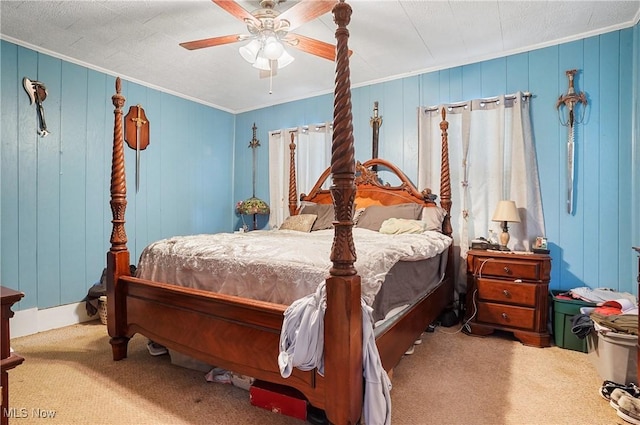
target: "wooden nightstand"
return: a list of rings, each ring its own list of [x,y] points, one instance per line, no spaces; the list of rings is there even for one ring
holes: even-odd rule
[[[477,250],[470,250],[467,255],[467,294],[465,322],[469,321],[469,333],[476,335],[488,335],[497,329],[512,332],[514,336],[526,345],[545,347],[550,345],[550,335],[547,327],[548,313],[548,290],[551,266],[551,257],[545,254],[521,254],[505,252]]]
[[[15,303],[21,300],[24,296],[24,293],[0,286],[1,313],[0,328],[0,407],[1,411],[0,416],[0,425],[8,425],[11,410],[9,406],[9,391],[8,370],[12,369],[21,364],[25,359],[10,350],[10,331],[9,320],[14,314],[11,308]]]

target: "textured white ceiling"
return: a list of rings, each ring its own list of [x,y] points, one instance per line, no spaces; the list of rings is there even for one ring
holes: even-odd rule
[[[247,32],[244,24],[209,0],[157,1],[0,1],[0,34],[3,39],[114,75],[232,112],[241,112],[333,91],[334,63],[294,49],[287,49],[297,59],[273,78],[273,93],[269,95],[269,78],[259,78],[259,72],[244,61],[238,53],[239,43],[191,51],[181,48],[177,43],[198,39]],[[358,86],[503,56],[632,26],[640,18],[640,0],[614,1],[498,1],[444,0],[438,1],[352,0],[353,15],[349,27],[349,47],[354,52],[350,60],[352,86]],[[294,31],[335,45],[335,26],[331,12],[298,28]],[[258,0],[237,2],[249,11],[259,8]],[[298,1],[288,0],[275,8],[282,12]]]

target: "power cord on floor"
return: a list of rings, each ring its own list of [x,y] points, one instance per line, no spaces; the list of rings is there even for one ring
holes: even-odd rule
[[[464,330],[468,332],[472,331],[471,330],[469,325],[470,321],[474,319],[477,313],[477,309],[476,300],[477,289],[473,291],[472,298],[473,312],[472,314],[457,330],[453,332],[449,332],[444,330],[438,330],[439,333],[442,333],[450,335],[454,335]]]
[[[478,311],[476,301],[476,296],[478,291],[477,287],[472,294],[472,298],[473,312],[471,316],[460,326],[460,328],[453,332],[449,332],[441,330],[438,332],[442,333],[452,335],[456,334],[464,330],[469,333],[471,333],[471,328],[469,324],[475,317]],[[494,258],[488,258],[483,260],[479,267],[477,272],[478,276],[478,279],[482,277],[482,270],[486,263],[492,261]]]

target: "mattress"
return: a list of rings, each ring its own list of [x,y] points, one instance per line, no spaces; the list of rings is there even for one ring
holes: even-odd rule
[[[448,251],[445,251],[432,258],[416,261],[400,261],[393,266],[386,276],[372,304],[374,321],[379,322],[388,317],[390,312],[395,312],[416,302],[437,288],[444,276],[445,272]]]
[[[319,283],[325,281],[332,265],[329,258],[335,231],[329,229],[307,233],[290,230],[272,230],[243,233],[226,233],[178,236],[157,241],[146,247],[141,254],[136,275],[141,278],[287,305],[300,298],[314,292]],[[387,235],[366,229],[354,228],[353,233],[357,257],[355,267],[361,278],[363,298],[368,305],[380,308],[379,315],[415,296],[424,289],[423,285],[429,280],[437,282],[443,274],[441,256],[452,242],[450,238],[438,232],[428,231],[420,234]],[[412,273],[417,279],[417,287],[410,288],[407,276]],[[389,301],[377,296],[384,284],[383,295],[392,294]],[[385,282],[387,275],[395,283],[389,284]],[[415,266],[420,267],[419,271],[406,271]],[[403,266],[394,267],[398,262],[407,263]]]

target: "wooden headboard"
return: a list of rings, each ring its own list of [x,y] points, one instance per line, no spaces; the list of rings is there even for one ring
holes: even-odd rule
[[[419,191],[400,169],[388,161],[378,158],[374,158],[362,163],[356,162],[354,183],[355,187],[355,196],[354,200],[355,208],[365,208],[372,205],[393,205],[407,203],[417,203],[427,207],[438,207],[435,201],[437,197],[429,188]],[[448,155],[448,123],[446,119],[446,110],[441,108],[442,120],[440,124],[441,134],[441,170],[440,205],[446,212],[442,227],[442,232],[447,235],[452,236],[452,230],[450,218],[451,206],[451,191]],[[328,167],[319,178],[309,194],[301,194],[299,198],[300,202],[311,202],[321,204],[335,204],[330,189],[322,189],[331,175],[331,167]],[[292,132],[290,146],[289,197],[289,211],[291,216],[298,213],[300,209],[297,193],[297,185],[295,167],[295,137]],[[382,182],[378,175],[378,171],[387,171],[393,173],[401,183],[395,186]]]
[[[363,208],[372,205],[393,205],[407,203],[418,203],[427,206],[436,206],[434,201],[435,196],[431,194],[431,190],[427,189],[421,192],[415,187],[401,170],[391,163],[383,159],[375,158],[362,163],[356,162],[356,175],[355,179],[356,191],[355,201],[357,208]],[[331,171],[328,167],[308,194],[301,194],[300,201],[312,202],[322,204],[333,203],[330,190],[322,188],[329,176]],[[388,183],[383,183],[377,173],[385,170],[393,173],[400,181],[400,185],[392,186]]]

